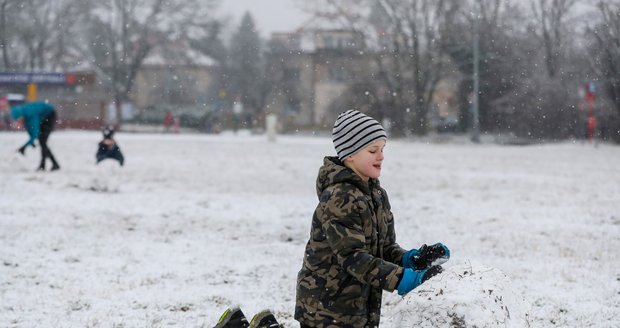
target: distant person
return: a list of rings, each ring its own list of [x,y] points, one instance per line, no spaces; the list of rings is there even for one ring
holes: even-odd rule
[[[165,115],[164,121],[165,127],[165,132],[169,132],[170,129],[173,123],[173,117],[171,112],[169,111],[167,111]]]
[[[56,109],[51,105],[44,102],[31,102],[23,105],[11,107],[11,116],[13,120],[18,120],[23,117],[24,119],[23,125],[31,138],[17,151],[24,156],[27,146],[35,147],[35,140],[38,138],[41,149],[41,162],[37,170],[44,171],[47,157],[52,161],[52,171],[58,170],[60,167],[47,144],[48,139],[55,126],[56,118]]]
[[[316,185],[318,204],[313,214],[309,239],[306,245],[302,266],[297,278],[297,288],[294,318],[299,321],[302,328],[355,327],[379,327],[383,291],[397,291],[399,295],[405,295],[431,277],[442,272],[441,264],[448,260],[450,255],[448,248],[440,243],[429,246],[424,245],[418,249],[405,250],[397,244],[393,216],[386,191],[381,187],[378,179],[382,170],[387,134],[378,121],[356,110],[350,110],[340,114],[335,122],[332,133],[333,142],[337,155],[325,157],[317,177]]]
[[[174,133],[180,133],[180,118],[177,116],[173,116],[173,121]]]
[[[113,137],[115,131],[113,126],[109,126],[104,127],[102,131],[103,135],[103,140],[99,142],[97,151],[96,156],[97,164],[106,159],[111,159],[119,161],[120,166],[124,166],[124,157],[117,143]]]

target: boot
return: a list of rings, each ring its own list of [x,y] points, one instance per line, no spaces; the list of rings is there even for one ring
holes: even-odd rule
[[[273,313],[269,310],[263,310],[255,315],[252,319],[249,326],[251,328],[279,328],[281,327],[278,323]]]
[[[218,322],[214,328],[245,328],[249,327],[249,323],[248,323],[247,319],[239,307],[234,307],[232,308],[228,308],[220,317]]]

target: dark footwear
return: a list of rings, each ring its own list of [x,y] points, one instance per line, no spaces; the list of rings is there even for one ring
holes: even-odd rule
[[[52,168],[51,167],[51,171],[55,171],[60,169],[60,166],[58,164],[54,164]]]
[[[45,171],[45,167],[44,165],[40,165],[37,169],[36,171]]]
[[[268,310],[264,310],[254,315],[250,323],[250,328],[279,328],[281,327],[278,323],[275,317],[271,311]]]
[[[218,322],[214,328],[245,328],[249,327],[249,323],[248,323],[247,319],[239,307],[234,307],[232,308],[228,308],[221,316]]]

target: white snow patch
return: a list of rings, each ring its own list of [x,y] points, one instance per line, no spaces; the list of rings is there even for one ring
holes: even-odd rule
[[[0,327],[212,327],[226,307],[238,303],[248,316],[269,307],[287,327],[299,327],[294,320],[295,285],[317,200],[314,183],[323,156],[335,154],[329,135],[320,137],[280,136],[272,143],[265,136],[245,134],[210,135],[127,133],[119,131],[115,136],[127,160],[120,170],[118,193],[92,191],[93,179],[105,168],[94,164],[100,132],[60,131],[53,132],[48,143],[62,167],[58,172],[36,172],[41,150],[28,148],[24,157],[15,152],[27,139],[26,132],[0,133],[0,247]],[[528,312],[531,327],[620,327],[620,147],[604,144],[559,143],[524,147],[444,143],[438,144],[392,139],[387,143],[381,181],[390,196],[398,243],[407,249],[441,241],[450,248],[452,259],[445,265],[447,273],[429,281],[404,300],[395,293],[385,293],[381,328],[401,328],[390,315],[402,307],[422,312],[410,314],[412,320],[430,314],[424,309],[450,305],[473,321],[475,315],[489,315],[480,305],[487,304],[501,318],[506,313],[496,309],[493,295],[503,295],[513,322]],[[471,260],[474,276],[454,277]],[[533,305],[530,311],[519,309],[519,298]],[[428,289],[431,300],[424,301],[421,291]],[[494,269],[484,274],[477,262]],[[463,298],[472,298],[470,307],[463,307]],[[436,297],[438,287],[445,292]]]

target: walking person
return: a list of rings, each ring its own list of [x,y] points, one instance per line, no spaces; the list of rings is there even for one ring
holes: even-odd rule
[[[43,102],[31,102],[23,105],[11,107],[11,116],[13,120],[17,120],[23,117],[24,119],[23,124],[30,137],[24,145],[17,150],[24,156],[27,146],[35,147],[35,140],[39,139],[39,144],[41,148],[41,161],[38,170],[43,171],[45,170],[46,159],[50,159],[52,163],[51,171],[55,171],[61,168],[52,153],[47,144],[48,139],[55,126],[57,116],[55,108],[50,104]]]

